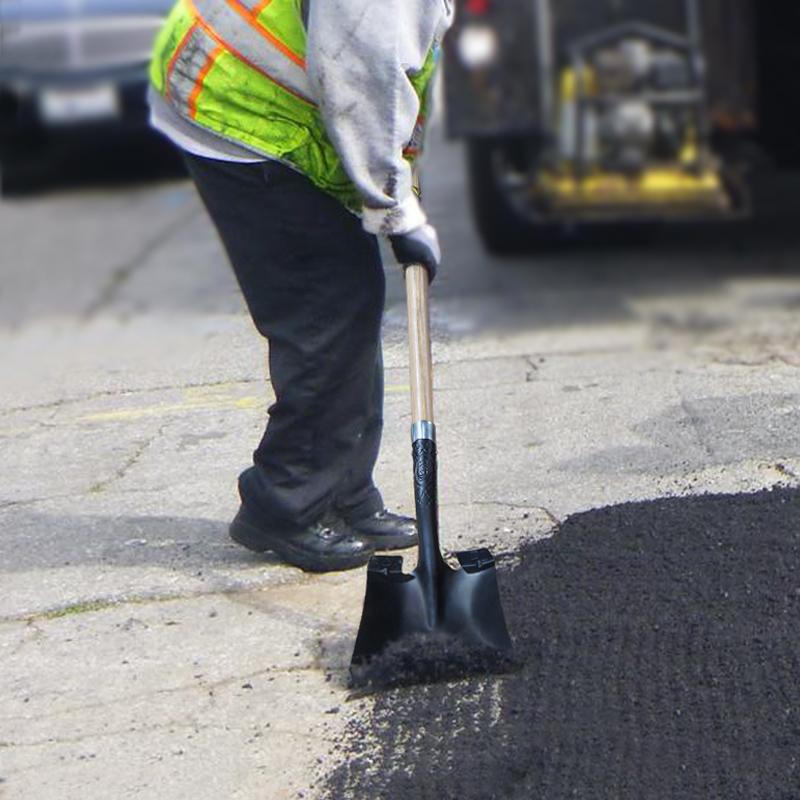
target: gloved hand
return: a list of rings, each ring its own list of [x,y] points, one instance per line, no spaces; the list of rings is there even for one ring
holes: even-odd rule
[[[408,266],[414,264],[421,264],[427,269],[430,283],[435,278],[438,267],[441,261],[441,253],[437,233],[434,227],[429,224],[424,224],[404,234],[397,234],[389,237],[394,254],[398,262],[403,266]]]

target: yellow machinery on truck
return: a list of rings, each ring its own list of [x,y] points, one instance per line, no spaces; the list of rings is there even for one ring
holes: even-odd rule
[[[800,61],[795,44],[800,27],[800,4],[779,0],[757,4],[752,0],[459,0],[456,26],[447,40],[445,80],[449,134],[466,140],[474,217],[488,249],[499,252],[511,250],[542,232],[565,226],[615,223],[738,219],[750,212],[746,172],[754,152],[778,165],[800,162],[800,102],[789,103]]]

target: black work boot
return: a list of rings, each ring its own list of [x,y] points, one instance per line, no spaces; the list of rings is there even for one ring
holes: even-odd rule
[[[229,528],[230,537],[236,542],[255,552],[273,551],[285,561],[308,572],[323,572],[347,570],[365,565],[374,553],[374,546],[337,518],[325,518],[305,528],[278,528],[264,525],[242,505]]]
[[[349,525],[358,535],[372,544],[377,551],[395,550],[408,548],[418,545],[417,521],[413,518],[393,513],[384,509],[378,512],[357,520],[350,520]]]

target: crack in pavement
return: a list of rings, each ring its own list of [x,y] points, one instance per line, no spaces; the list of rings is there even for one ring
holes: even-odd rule
[[[546,360],[541,356],[535,357],[531,355],[526,355],[522,358],[528,369],[525,376],[525,383],[531,383],[539,379],[537,375],[540,369],[540,365]]]
[[[779,462],[774,464],[768,465],[768,467],[774,469],[780,474],[796,481],[800,476],[783,462]]]
[[[680,400],[680,406],[690,426],[697,444],[709,460],[713,461],[715,458],[715,453],[710,443],[705,440],[700,429],[699,422],[699,418],[692,410],[690,402],[676,385],[676,390]]]
[[[190,723],[170,720],[165,722],[138,727],[128,727],[121,729],[99,732],[93,732],[71,737],[52,737],[30,742],[0,741],[0,748],[32,748],[55,745],[76,744],[92,740],[100,740],[129,735],[138,735],[144,733],[151,733],[167,729],[171,731],[176,729],[189,730],[198,733],[205,730],[217,730],[245,732],[253,729],[249,727],[241,727],[232,726],[226,723],[212,724],[204,724]],[[336,736],[297,730],[283,727],[279,728],[269,725],[268,730],[273,734],[279,734],[317,741],[323,741],[329,744],[334,744],[338,741]]]
[[[448,505],[456,506],[463,505],[486,506],[495,506],[517,510],[530,511],[540,511],[555,525],[561,525],[561,519],[547,508],[543,506],[523,504],[500,501],[487,501],[475,501],[468,503],[441,504],[443,508]]]
[[[68,398],[44,403],[13,407],[0,411],[0,418],[17,413],[24,413],[41,410],[57,410],[63,407],[108,397],[129,397],[142,394],[176,390],[198,389],[266,383],[270,383],[269,379],[259,378],[238,378],[201,382],[192,382],[180,384],[168,384],[142,388],[111,390],[103,390],[72,398]]]
[[[238,378],[200,382],[193,382],[174,384],[163,384],[149,387],[103,390],[63,399],[0,409],[0,419],[16,414],[48,410],[57,411],[62,408],[94,400],[111,397],[131,397],[136,395],[185,389],[198,389],[228,386],[232,387],[259,384],[271,385],[269,375],[256,377]],[[500,355],[461,359],[436,360],[436,365],[442,367],[497,363],[501,361],[515,362],[521,360],[524,365],[529,368],[525,382],[533,382],[529,378],[533,371],[537,371],[547,358],[539,353],[523,355]],[[582,353],[554,351],[547,353],[547,357],[568,357],[585,355]],[[629,348],[592,350],[591,353],[611,354],[628,352]],[[438,387],[437,391],[443,392],[462,391],[463,387]],[[405,370],[408,364],[399,364],[386,370]],[[496,386],[513,385],[518,381],[511,380],[499,382]],[[44,421],[37,425],[46,425]]]
[[[82,491],[84,492],[77,492],[16,500],[12,500],[0,502],[0,511],[7,509],[22,508],[57,500],[68,500],[85,499],[90,492]],[[135,488],[115,489],[114,495],[119,496],[160,493],[171,491],[178,484],[165,484],[158,489],[144,488]]]
[[[147,437],[139,443],[131,456],[117,469],[113,475],[92,485],[88,490],[88,494],[99,494],[104,492],[115,483],[125,478],[128,472],[138,463],[140,459],[153,443],[164,434],[166,425],[161,425],[156,432]]]
[[[297,665],[284,667],[274,666],[241,675],[235,675],[213,681],[207,681],[200,678],[195,678],[196,683],[134,693],[77,705],[41,714],[3,715],[4,721],[44,722],[62,716],[108,708],[117,705],[130,706],[139,701],[166,695],[178,695],[186,692],[201,691],[210,697],[214,697],[214,692],[237,684],[248,683],[261,677],[280,675],[291,675],[316,672],[337,671],[332,668],[319,667],[313,664],[307,665]],[[35,746],[46,743],[42,741],[24,742],[14,742],[0,741],[0,746]],[[72,692],[62,691],[58,692],[50,691],[36,694],[39,700],[46,696],[69,696]]]
[[[295,579],[287,579],[278,584],[273,584],[268,581],[275,577],[274,573],[265,571],[266,566],[274,566],[257,563],[254,567],[268,582],[256,584],[241,583],[227,587],[217,587],[205,590],[176,592],[163,594],[156,592],[134,596],[129,595],[122,597],[96,597],[83,599],[80,604],[102,604],[102,607],[90,609],[82,613],[100,613],[128,605],[137,606],[162,603],[179,600],[192,600],[210,597],[235,597],[271,588],[299,587],[314,581],[315,575],[300,572]],[[6,615],[0,615],[0,626],[19,623],[33,624],[37,622],[56,621],[75,615],[65,615],[61,614],[76,603],[68,603],[37,611]],[[283,565],[275,563],[275,567],[282,568]]]
[[[54,495],[46,497],[29,498],[22,500],[12,500],[0,502],[0,511],[11,508],[24,507],[51,500],[68,499],[73,499],[85,496],[85,493],[71,493],[62,495]]]
[[[94,301],[90,303],[81,316],[82,320],[90,320],[107,307],[116,299],[121,289],[138,269],[146,265],[151,255],[160,247],[171,239],[177,236],[183,230],[183,226],[196,216],[202,213],[197,207],[191,206],[184,212],[168,222],[164,229],[154,234],[152,238],[144,243],[137,253],[121,264],[114,268],[104,287],[102,287]]]

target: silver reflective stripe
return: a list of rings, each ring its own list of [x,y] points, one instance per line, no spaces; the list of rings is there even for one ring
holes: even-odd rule
[[[193,5],[202,19],[236,55],[240,55],[268,77],[309,101],[313,103],[313,95],[305,70],[286,55],[253,25],[231,7],[228,0],[194,0]],[[249,10],[242,3],[242,10]]]
[[[216,42],[197,25],[183,44],[181,49],[176,57],[170,73],[167,77],[169,97],[175,106],[186,116],[190,116],[189,102],[198,80],[201,72],[206,64],[210,55],[218,46]]]
[[[426,420],[422,420],[413,424],[411,429],[412,443],[422,439],[426,439],[435,442],[436,440],[436,432],[434,423]]]

